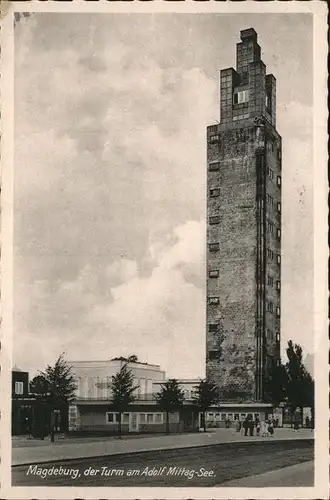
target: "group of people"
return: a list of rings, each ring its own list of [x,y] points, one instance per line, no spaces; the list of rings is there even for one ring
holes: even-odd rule
[[[257,436],[265,437],[274,435],[274,430],[275,424],[273,420],[260,421],[257,417],[254,421],[253,418],[248,416],[243,422],[239,421],[236,422],[236,431],[240,433],[242,426],[244,430],[244,436],[249,436],[247,435],[253,436],[255,431]]]

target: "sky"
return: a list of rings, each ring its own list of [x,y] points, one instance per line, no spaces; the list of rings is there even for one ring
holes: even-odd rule
[[[254,15],[222,14],[38,14],[19,20],[15,29],[15,163],[14,186],[14,318],[13,363],[32,374],[53,363],[63,351],[68,360],[102,360],[121,355],[136,354],[140,360],[161,366],[169,376],[182,378],[203,377],[205,373],[205,266],[206,126],[219,121],[219,69],[235,66],[235,50],[241,30],[252,26],[257,32],[267,70],[277,78],[277,129],[283,138],[282,213],[282,351],[290,338],[302,345],[305,353],[313,353],[312,297],[313,291],[312,95],[312,16],[307,14]]]

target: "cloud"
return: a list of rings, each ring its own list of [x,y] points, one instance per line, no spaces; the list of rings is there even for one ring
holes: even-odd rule
[[[46,354],[43,350],[38,362],[48,363],[60,353],[59,346],[64,347],[69,359],[84,359],[87,351],[89,359],[107,358],[117,355],[127,355],[133,351],[141,359],[160,364],[171,376],[192,377],[197,374],[202,376],[204,372],[204,358],[200,353],[204,351],[205,307],[205,293],[203,281],[197,282],[204,269],[204,222],[191,221],[176,228],[173,233],[166,238],[154,257],[155,266],[148,277],[138,276],[136,261],[125,259],[112,262],[104,270],[100,267],[97,274],[92,266],[87,266],[81,270],[76,280],[60,282],[54,291],[50,302],[50,291],[47,283],[35,282],[32,288],[34,295],[30,301],[38,300],[41,313],[35,335],[40,335],[45,330],[52,338]],[[34,355],[34,342],[27,345],[24,354],[24,360],[33,363]],[[94,332],[89,337],[87,332]]]
[[[122,282],[129,281],[133,279],[137,276],[137,264],[135,261],[127,259],[123,259],[115,261],[106,268],[106,275],[109,280],[114,280],[118,279]]]

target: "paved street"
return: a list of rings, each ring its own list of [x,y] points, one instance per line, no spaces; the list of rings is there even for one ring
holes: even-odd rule
[[[32,466],[28,465],[13,467],[12,472],[12,486],[160,486],[215,486],[238,480],[247,476],[257,476],[261,474],[297,464],[313,461],[314,440],[310,439],[298,440],[282,440],[274,441],[235,442],[190,448],[171,449],[119,455],[76,459],[64,462],[51,463]],[[299,486],[313,486],[313,475],[307,474],[300,478]],[[282,486],[281,475],[276,480],[274,486]],[[287,483],[290,478],[287,474]]]
[[[181,448],[195,446],[201,446],[226,443],[271,441],[301,439],[313,439],[313,432],[307,429],[294,430],[287,428],[285,429],[277,429],[274,436],[265,438],[255,436],[251,437],[246,437],[232,429],[213,429],[206,433],[158,435],[151,435],[125,436],[121,439],[110,437],[104,437],[64,439],[56,439],[55,444],[47,440],[43,441],[39,440],[13,439],[12,464],[17,465],[57,461],[64,461],[68,459],[107,456],[118,454]]]
[[[221,485],[223,487],[274,487],[278,486],[285,487],[299,487],[304,486],[308,487],[314,484],[314,461],[306,461],[298,464],[256,475],[230,481]]]

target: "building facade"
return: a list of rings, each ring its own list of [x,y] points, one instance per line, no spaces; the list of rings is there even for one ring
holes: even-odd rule
[[[271,366],[280,361],[280,328],[281,248],[281,173],[282,153],[281,138],[276,129],[276,81],[273,75],[267,74],[266,67],[261,58],[261,51],[254,28],[241,31],[236,51],[236,69],[230,68],[220,71],[220,123],[207,127],[207,304],[206,373],[218,384],[223,393],[223,400],[264,402],[267,376]]]
[[[118,431],[118,422],[120,417],[118,412],[111,403],[111,393],[110,384],[113,376],[119,372],[123,364],[127,364],[133,375],[133,384],[137,387],[134,393],[135,399],[121,416],[121,427],[123,433],[149,433],[166,432],[166,416],[156,404],[155,395],[160,389],[165,380],[165,372],[161,370],[159,366],[138,362],[128,362],[123,357],[111,360],[101,361],[85,361],[69,362],[76,379],[77,391],[75,400],[69,406],[69,430],[73,432],[112,434]],[[169,422],[170,432],[181,432],[198,429],[198,411],[192,406],[191,401],[187,399],[184,406],[178,411],[172,412],[169,416]]]

